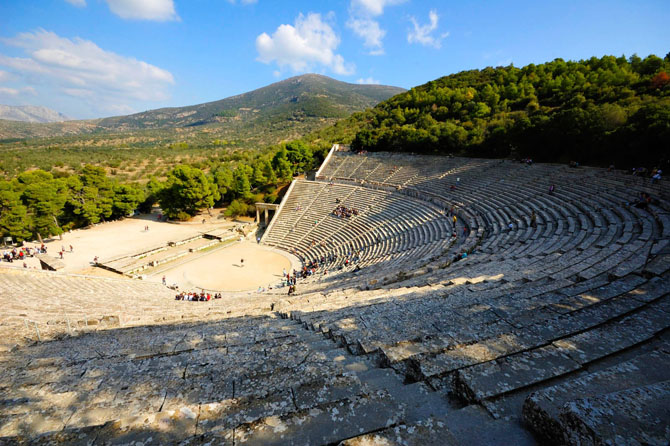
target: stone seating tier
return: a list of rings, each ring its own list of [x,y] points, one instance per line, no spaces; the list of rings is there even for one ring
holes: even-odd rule
[[[102,329],[50,342],[16,347],[0,355],[3,376],[0,424],[0,442],[27,439],[38,445],[62,442],[213,444],[495,444],[533,445],[550,440],[563,444],[667,444],[670,440],[668,355],[670,340],[670,203],[664,186],[605,169],[536,164],[531,166],[511,161],[332,151],[315,181],[296,181],[262,242],[296,253],[305,262],[335,255],[338,259],[298,285],[298,295],[288,296],[277,290],[249,299],[224,299],[216,304],[175,304],[170,293],[152,284],[56,275],[0,275],[0,290],[16,289],[37,299],[31,309],[10,308],[8,330],[19,330],[31,342],[30,327],[20,328],[26,311],[36,318],[44,307],[42,324],[64,331],[61,314],[87,308]],[[349,219],[331,216],[337,199],[360,214]],[[655,200],[646,210],[632,206],[641,191],[651,193]],[[129,324],[103,318],[127,307]],[[358,253],[357,265],[344,267],[345,256]],[[64,292],[43,291],[53,283]],[[449,210],[453,208],[458,220],[454,227]]]

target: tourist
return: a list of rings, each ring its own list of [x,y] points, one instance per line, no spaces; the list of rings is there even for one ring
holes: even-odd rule
[[[69,245],[70,253],[73,253],[73,246],[71,245]]]
[[[533,209],[531,216],[531,220],[530,225],[532,228],[536,228],[537,226],[536,219],[536,215]]]
[[[549,194],[552,195],[553,195],[553,194],[555,190],[555,185],[553,184],[551,184],[549,188]]]
[[[651,179],[651,184],[653,184],[657,181],[660,181],[661,179],[662,170],[658,169],[654,174]]]
[[[165,274],[162,278],[162,283],[165,287],[166,283],[167,285],[166,281],[166,277]]]

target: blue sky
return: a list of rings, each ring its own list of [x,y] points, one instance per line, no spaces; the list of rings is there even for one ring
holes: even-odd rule
[[[655,54],[662,57],[670,51],[670,0],[625,1],[613,0],[496,1],[360,0],[326,1],[306,0],[9,0],[0,2],[0,104],[47,106],[75,118],[91,118],[131,113],[155,108],[196,104],[242,93],[298,74],[316,72],[347,82],[388,84],[407,88],[462,70],[498,65],[540,63],[558,58],[573,60],[608,54],[619,56]]]

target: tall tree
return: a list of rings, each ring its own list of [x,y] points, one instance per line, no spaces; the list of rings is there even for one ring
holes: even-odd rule
[[[285,181],[291,181],[293,175],[293,171],[290,163],[287,157],[287,152],[285,147],[281,147],[275,154],[272,161],[272,166],[280,180]]]
[[[48,181],[36,182],[28,185],[23,192],[22,199],[31,214],[33,226],[35,233],[41,236],[59,235],[64,232],[59,223],[58,218],[62,211],[67,198],[65,183],[59,180],[50,180]]]
[[[239,165],[235,170],[233,174],[234,178],[233,185],[233,190],[236,197],[244,199],[249,199],[251,196],[251,185],[248,174],[248,166],[244,165]]]
[[[219,199],[220,195],[215,184],[199,169],[184,165],[179,165],[172,170],[168,175],[165,187],[160,194],[160,203],[164,213],[170,218],[175,219],[186,219],[196,214],[198,210],[208,208],[213,206],[215,201]]]
[[[3,237],[11,237],[16,241],[21,241],[29,239],[31,235],[31,221],[26,207],[21,201],[19,193],[12,190],[11,183],[4,181],[0,181],[0,235]]]
[[[112,218],[121,218],[130,215],[133,211],[137,209],[138,205],[144,198],[143,191],[137,186],[125,184],[114,185],[114,188]]]

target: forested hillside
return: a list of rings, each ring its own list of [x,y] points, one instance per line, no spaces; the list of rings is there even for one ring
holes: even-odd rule
[[[635,55],[629,58],[608,56],[574,62],[557,59],[552,62],[520,68],[512,66],[466,71],[438,79],[395,96],[371,109],[309,136],[308,141],[351,142],[354,149],[374,151],[406,151],[437,154],[456,153],[477,156],[520,156],[543,160],[625,165],[652,164],[668,157],[670,140],[670,53],[664,59],[651,55],[643,59]]]

